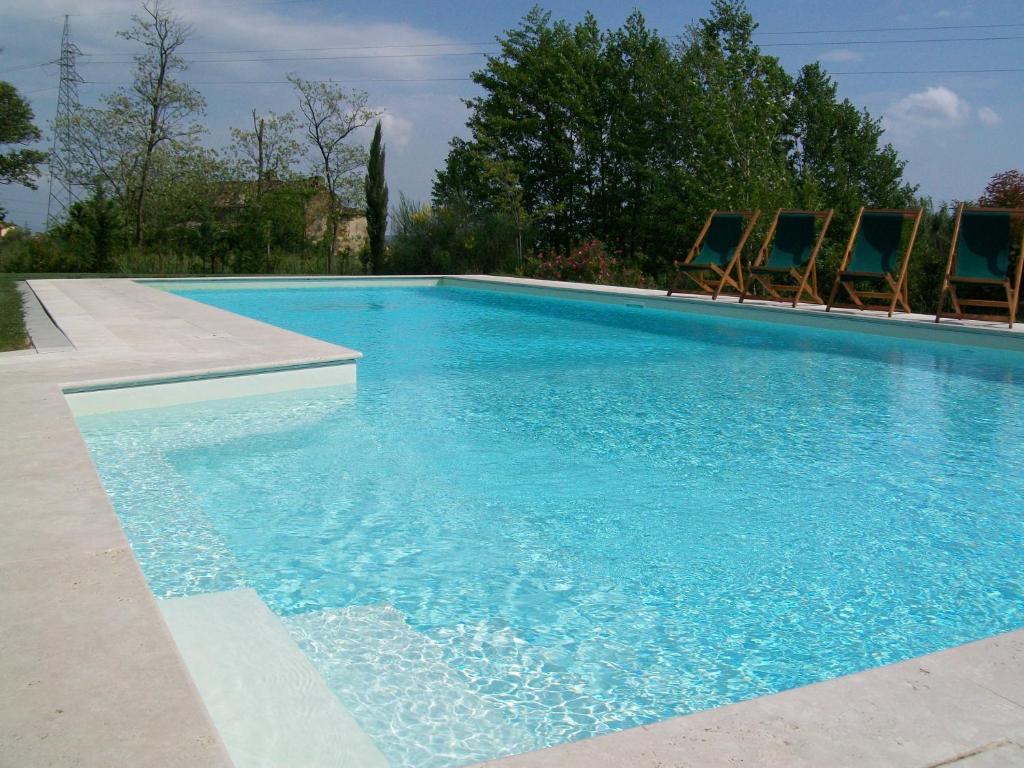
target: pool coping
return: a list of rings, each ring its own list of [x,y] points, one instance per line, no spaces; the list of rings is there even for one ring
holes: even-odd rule
[[[287,366],[352,364],[360,353],[276,328],[125,279],[33,280],[30,287],[72,346],[43,355],[0,355],[0,416],[11,429],[0,460],[5,538],[0,547],[0,628],[0,752],[18,764],[228,766],[231,762],[164,623],[91,462],[63,393],[69,389],[135,386],[177,378],[220,377]],[[633,765],[938,765],[1024,744],[1024,629],[919,658],[720,708],[497,761],[503,768]],[[854,328],[893,329],[887,335],[919,334],[928,316],[887,320],[874,315],[824,314],[822,310],[665,295],[658,291],[498,277],[438,275],[372,279],[390,285],[409,279],[497,287],[626,303],[639,299],[657,307],[738,316],[824,321],[836,327],[852,318]],[[943,339],[1020,349],[1024,335],[985,324],[942,322]]]

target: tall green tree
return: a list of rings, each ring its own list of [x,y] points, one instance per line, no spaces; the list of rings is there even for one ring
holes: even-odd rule
[[[793,82],[776,58],[763,54],[752,38],[757,25],[743,3],[735,0],[714,0],[710,14],[692,27],[680,51],[681,73],[693,90],[687,134],[692,143],[684,160],[688,166],[685,194],[693,203],[689,212],[693,225],[706,214],[705,208],[771,208],[782,204],[790,194],[791,182],[787,153],[788,146],[786,106]]]
[[[41,133],[33,122],[34,115],[30,105],[17,91],[15,87],[8,82],[0,81],[0,184],[18,183],[36,189],[35,180],[39,175],[39,167],[46,159],[47,153],[23,146],[41,139]],[[4,212],[0,208],[0,219]]]
[[[588,219],[594,179],[591,152],[597,147],[595,114],[600,31],[592,15],[574,27],[563,21],[552,23],[550,14],[536,7],[500,41],[501,53],[488,58],[485,68],[473,74],[473,79],[486,93],[466,102],[472,112],[468,123],[473,139],[467,143],[453,142],[449,167],[481,168],[483,158],[502,163],[520,180],[526,209],[535,213],[541,246],[566,250],[591,229]],[[495,208],[487,179],[474,180],[449,172],[440,176],[434,192],[438,202],[461,198]]]
[[[371,143],[365,181],[366,215],[369,244],[368,262],[365,266],[367,274],[377,274],[382,269],[387,227],[388,201],[388,189],[385,177],[385,148],[382,142],[382,123],[378,120]]]
[[[434,221],[447,209],[485,220],[510,210],[510,199],[521,209],[533,249],[562,251],[596,236],[613,252],[654,275],[668,271],[711,209],[837,206],[843,219],[861,203],[891,206],[909,204],[915,191],[903,181],[904,166],[891,146],[883,143],[880,123],[848,101],[838,101],[835,86],[819,66],[806,67],[795,81],[775,58],[762,52],[754,42],[755,20],[741,0],[713,0],[709,14],[689,28],[675,46],[647,25],[643,15],[634,11],[619,29],[602,32],[590,14],[574,26],[536,7],[499,41],[502,49],[472,76],[484,93],[468,101],[470,137],[452,139],[445,166],[438,173],[433,187]]]
[[[653,257],[674,235],[679,214],[680,159],[688,155],[688,111],[692,104],[692,92],[667,41],[648,27],[642,14],[635,10],[620,29],[606,33],[602,42],[600,77],[603,85],[598,94],[599,130],[594,133],[599,145],[592,151],[596,161],[594,173],[596,179],[591,232],[606,243],[632,257],[642,254]]]
[[[108,102],[109,107],[122,113],[133,125],[138,134],[140,149],[138,186],[133,200],[134,240],[137,246],[143,244],[146,200],[149,189],[155,153],[162,144],[193,139],[204,130],[191,119],[204,110],[205,103],[201,95],[189,85],[175,77],[188,67],[178,51],[194,32],[193,26],[183,22],[158,0],[143,4],[143,14],[132,16],[133,26],[117,34],[125,39],[137,43],[143,50],[135,56],[135,70],[132,85],[116,93]]]
[[[882,142],[883,130],[880,123],[846,99],[839,101],[835,83],[817,62],[803,67],[795,83],[788,107],[792,140],[790,160],[794,171],[797,205],[808,208],[836,208],[838,224],[850,226],[859,206],[898,207],[913,204],[915,189],[903,181],[904,163],[890,144]]]
[[[78,183],[91,186],[102,182],[119,200],[131,222],[132,242],[140,247],[146,239],[148,204],[153,190],[160,182],[159,169],[173,169],[173,158],[183,158],[200,151],[197,141],[206,128],[195,120],[205,109],[205,101],[196,90],[179,78],[188,66],[179,51],[194,32],[193,28],[179,19],[159,0],[143,3],[143,13],[132,16],[132,26],[117,35],[136,44],[142,49],[135,57],[132,84],[103,97],[99,107],[84,108],[69,117],[69,126],[58,125],[57,130],[68,130],[72,138],[73,164]]]
[[[348,92],[333,83],[304,80],[293,73],[286,76],[296,91],[307,144],[326,187],[329,199],[327,243],[327,272],[332,272],[332,262],[337,246],[337,235],[342,205],[359,206],[363,191],[356,172],[367,165],[367,152],[362,146],[348,142],[349,137],[357,130],[367,125],[379,112],[368,107],[368,95],[361,91]]]

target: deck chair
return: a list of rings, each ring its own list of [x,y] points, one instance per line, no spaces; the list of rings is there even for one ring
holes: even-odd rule
[[[1006,320],[1012,329],[1016,318],[1024,259],[1024,209],[969,207],[961,203],[957,210],[952,240],[936,316],[936,322],[945,317],[991,320]],[[958,287],[979,286],[1002,287],[1005,292],[1005,300],[992,299],[964,298],[958,295]],[[964,312],[964,307],[981,307],[1004,308],[1007,314],[985,314]],[[1015,239],[1017,243],[1016,267],[1011,269],[1011,252]],[[952,305],[952,312],[944,312],[947,294]],[[1017,225],[1018,237],[1014,236],[1014,221]]]
[[[680,292],[678,283],[681,276],[687,277],[697,285],[698,293],[709,294],[716,300],[725,286],[730,286],[743,293],[743,277],[739,262],[742,250],[760,214],[760,210],[735,212],[714,210],[707,219],[695,243],[688,253],[684,262],[676,264],[677,271],[666,295]]]
[[[907,267],[923,215],[923,208],[911,209],[866,209],[862,207],[859,212],[830,295],[826,312],[834,306],[870,310],[886,311],[892,316],[898,303],[904,312],[910,312],[907,290]],[[858,281],[882,283],[881,290],[869,291],[858,289],[856,285]],[[836,303],[836,297],[841,285],[851,299],[851,303]],[[912,222],[909,235],[904,238],[904,226],[907,221]],[[887,303],[866,304],[863,299],[879,300]]]
[[[816,269],[816,260],[834,211],[804,211],[779,209],[776,214],[768,231],[761,249],[750,268],[745,290],[741,296],[740,303],[746,299],[755,284],[760,284],[771,298],[778,301],[791,301],[794,308],[805,294],[809,303],[824,304],[818,292]],[[790,277],[795,283],[779,281]]]

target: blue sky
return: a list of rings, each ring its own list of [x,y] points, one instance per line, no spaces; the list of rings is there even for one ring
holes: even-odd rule
[[[187,48],[193,61],[188,74],[207,98],[208,144],[226,146],[229,126],[243,124],[250,110],[283,112],[296,106],[289,86],[277,83],[290,71],[311,79],[333,78],[369,92],[371,104],[385,111],[389,185],[396,201],[399,190],[414,199],[427,200],[434,169],[443,162],[449,138],[465,132],[463,98],[475,94],[475,86],[465,79],[502,31],[515,25],[533,4],[511,0],[500,4],[454,0],[442,4],[389,0],[366,3],[346,3],[317,0],[172,0],[169,5],[197,28]],[[747,4],[760,24],[759,43],[793,73],[805,63],[819,59],[836,76],[841,94],[885,121],[887,136],[908,163],[906,179],[937,200],[976,198],[992,173],[1024,165],[1021,137],[1024,124],[1024,71],[961,73],[934,70],[1024,69],[1024,9],[1017,0],[956,4],[940,0],[862,3],[752,0]],[[88,104],[130,77],[130,65],[122,63],[132,47],[114,36],[139,5],[125,0],[5,0],[0,29],[0,78],[14,83],[29,99],[44,130],[56,107],[56,66],[35,66],[57,57],[63,13],[72,13],[72,38],[87,55],[81,59],[81,100]],[[591,9],[603,27],[618,26],[633,7],[639,8],[662,34],[672,38],[709,10],[706,0],[639,2],[634,6],[605,0],[544,3],[558,17],[576,20]],[[46,217],[45,177],[38,192],[19,187],[0,187],[0,199],[14,221],[38,227]],[[938,38],[987,38],[946,42],[904,42]],[[911,70],[927,74],[851,74]]]

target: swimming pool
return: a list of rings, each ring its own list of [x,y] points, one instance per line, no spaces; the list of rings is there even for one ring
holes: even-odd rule
[[[289,329],[362,350],[358,389],[338,388],[82,417],[82,431],[150,585],[160,598],[251,587],[276,614],[338,698],[394,766],[454,766],[649,722],[912,657],[1024,625],[1024,456],[1024,359],[1018,354],[680,313],[451,287],[202,290],[184,295]]]

